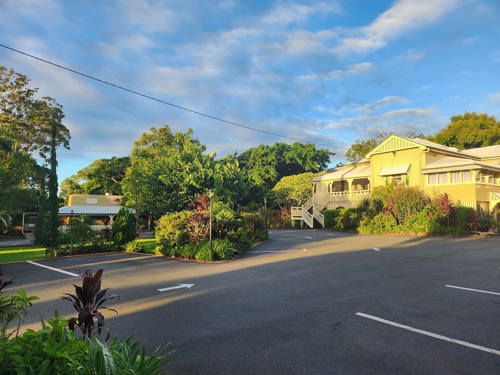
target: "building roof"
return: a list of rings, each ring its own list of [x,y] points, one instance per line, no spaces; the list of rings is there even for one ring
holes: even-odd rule
[[[120,206],[123,197],[120,195],[116,195],[106,194],[102,195],[92,194],[72,194],[68,196],[68,206],[76,206],[80,205],[84,206],[88,205],[93,206]]]
[[[466,158],[454,157],[444,157],[426,165],[425,168],[422,168],[422,172],[428,172],[432,170],[439,169],[455,169],[465,167],[469,169],[478,169],[482,168],[493,169],[500,169],[500,162],[495,161],[491,162],[483,161],[478,161]]]
[[[362,165],[358,166],[354,165],[349,165],[347,166],[340,167],[333,171],[314,178],[313,177],[313,181],[336,180],[340,180],[350,178],[360,178],[369,177],[371,174],[370,165]]]
[[[59,215],[63,216],[84,215],[104,216],[107,215],[116,215],[123,206],[112,206],[108,205],[104,206],[97,206],[75,205],[73,206],[65,206],[59,209]]]
[[[460,153],[467,155],[474,156],[480,158],[491,158],[500,157],[500,144],[498,145],[489,146],[477,148],[464,150],[460,151]]]

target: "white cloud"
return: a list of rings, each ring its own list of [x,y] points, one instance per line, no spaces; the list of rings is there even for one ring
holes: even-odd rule
[[[117,41],[122,48],[126,48],[131,50],[135,52],[140,52],[144,50],[153,46],[154,44],[152,40],[147,37],[143,35],[137,34],[127,36],[118,38]]]
[[[159,32],[171,30],[172,25],[178,22],[180,16],[171,10],[172,6],[171,2],[155,0],[151,1],[147,0],[121,0],[119,5],[124,9],[129,21],[139,26],[144,30],[148,32]]]
[[[500,92],[497,92],[490,94],[488,97],[489,100],[493,102],[498,103],[500,104]]]
[[[322,2],[314,4],[305,5],[299,4],[281,4],[274,8],[262,18],[262,23],[265,25],[271,25],[275,26],[278,25],[285,26],[294,23],[299,23],[303,22],[313,15],[315,14],[340,13],[342,9],[339,3],[332,1],[327,2]]]
[[[339,46],[334,49],[335,52],[342,55],[350,53],[360,53],[369,51],[384,47],[388,42],[406,33],[431,24],[441,19],[444,15],[457,6],[459,2],[456,0],[398,0],[394,5],[375,19],[370,25],[356,30],[354,36],[349,36],[342,40]]]
[[[407,103],[408,99],[404,97],[398,96],[385,96],[383,98],[368,104],[367,104],[353,108],[355,111],[366,112],[371,112],[380,107],[381,107],[393,104],[400,104]]]
[[[318,78],[323,79],[334,79],[341,78],[346,76],[355,75],[367,72],[373,70],[373,63],[368,62],[359,63],[350,65],[343,69],[338,69],[323,73],[316,73],[303,75],[298,78],[305,80],[316,79]]]

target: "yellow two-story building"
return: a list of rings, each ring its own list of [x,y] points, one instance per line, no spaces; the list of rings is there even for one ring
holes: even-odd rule
[[[412,139],[391,135],[358,162],[336,168],[313,179],[312,196],[302,207],[292,207],[292,220],[301,220],[312,228],[315,219],[324,227],[324,218],[320,211],[324,208],[355,207],[361,200],[370,196],[372,187],[395,183],[418,187],[432,198],[446,192],[456,205],[471,207],[477,209],[480,214],[493,214],[500,206],[500,145],[464,150],[460,150],[418,138]]]

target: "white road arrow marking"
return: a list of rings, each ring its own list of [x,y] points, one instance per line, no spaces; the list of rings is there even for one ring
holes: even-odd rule
[[[190,288],[194,286],[196,284],[180,284],[180,285],[163,288],[158,289],[159,293],[160,292],[170,291],[184,288]]]
[[[380,250],[380,248],[373,248],[371,249],[377,252],[381,251]]]
[[[312,239],[312,237],[310,236],[305,236],[306,239]]]

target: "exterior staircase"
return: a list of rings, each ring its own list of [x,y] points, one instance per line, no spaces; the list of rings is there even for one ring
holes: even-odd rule
[[[302,221],[309,227],[313,229],[315,219],[323,228],[325,227],[324,220],[324,216],[321,212],[324,208],[330,205],[334,208],[340,207],[356,207],[361,200],[369,197],[371,193],[369,190],[360,190],[362,191],[340,192],[332,192],[328,194],[315,194],[301,206],[291,208],[291,219]]]

